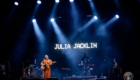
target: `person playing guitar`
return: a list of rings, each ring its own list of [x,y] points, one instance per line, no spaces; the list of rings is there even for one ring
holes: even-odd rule
[[[51,78],[51,70],[50,65],[53,65],[51,64],[56,63],[56,61],[52,62],[53,61],[49,59],[48,55],[45,55],[45,59],[41,62],[41,67],[43,70],[43,76],[41,77],[46,78]]]

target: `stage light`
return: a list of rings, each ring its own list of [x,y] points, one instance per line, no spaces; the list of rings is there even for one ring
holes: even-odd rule
[[[36,2],[39,4],[41,4],[41,1],[39,0]]]
[[[20,4],[18,2],[14,2],[14,3],[16,6]]]
[[[94,16],[94,19],[97,19],[97,16]]]
[[[70,0],[70,2],[73,2],[75,0]]]
[[[36,22],[36,19],[33,19],[32,22]]]
[[[119,15],[116,15],[116,18],[119,18]]]
[[[56,3],[59,3],[59,0],[55,0]]]
[[[49,21],[53,22],[54,20],[54,18],[50,18],[52,19]]]

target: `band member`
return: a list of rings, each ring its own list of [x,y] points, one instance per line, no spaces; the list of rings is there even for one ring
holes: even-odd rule
[[[89,66],[83,66],[82,69],[82,76],[89,76],[89,72],[91,72],[89,70]],[[84,65],[89,63],[89,59],[86,53],[84,53],[82,58],[81,63],[84,64]]]
[[[113,80],[119,80],[120,69],[118,65],[117,59],[115,57],[113,61],[114,62],[113,69]]]
[[[2,64],[0,64],[0,75],[6,75],[5,72],[5,62],[4,60]]]
[[[43,70],[43,78],[51,78],[51,70],[50,65],[53,65],[51,64],[56,63],[56,61],[52,62],[53,61],[49,59],[48,55],[45,55],[45,59],[41,62],[42,67],[41,67]]]

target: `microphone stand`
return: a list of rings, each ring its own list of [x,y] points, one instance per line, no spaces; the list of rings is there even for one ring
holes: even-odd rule
[[[78,61],[81,56],[81,53],[80,56],[77,60],[77,76],[78,74]]]
[[[108,76],[110,79],[110,66],[104,59],[104,62],[106,62],[108,66]]]

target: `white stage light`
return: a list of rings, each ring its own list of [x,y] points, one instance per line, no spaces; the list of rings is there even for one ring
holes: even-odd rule
[[[36,2],[39,4],[41,4],[41,1],[39,0]]]
[[[16,6],[20,4],[18,2],[14,2],[14,3]]]
[[[70,0],[70,2],[73,2],[75,0]]]
[[[51,22],[55,21],[54,20],[54,18],[51,18]]]
[[[94,16],[94,19],[97,19],[97,16]]]
[[[33,19],[32,22],[36,22],[36,19]]]
[[[59,0],[55,0],[56,3],[59,3]]]
[[[116,15],[116,18],[119,18],[119,15]]]

